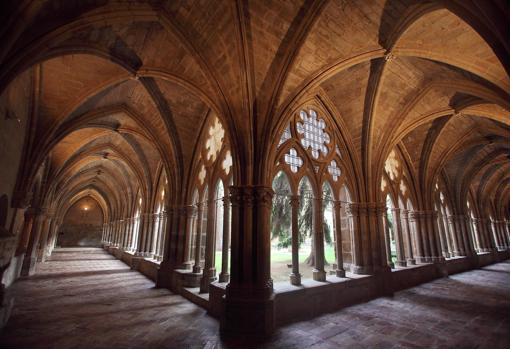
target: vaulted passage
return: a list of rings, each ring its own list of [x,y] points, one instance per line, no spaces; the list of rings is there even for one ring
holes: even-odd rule
[[[101,249],[85,248],[67,248],[56,251],[38,271],[37,275],[16,283],[10,291],[15,293],[24,300],[18,304],[9,323],[0,336],[0,348],[11,348],[169,348],[201,347],[214,344],[218,341],[218,322],[202,309],[183,298],[164,289],[156,289],[153,282],[139,272],[133,270]]]
[[[11,320],[0,336],[0,347],[5,349],[16,348],[197,348],[227,345],[220,340],[218,333],[219,322],[207,315],[203,309],[164,289],[155,289],[153,282],[100,249],[69,248],[56,251],[35,276],[19,282],[10,290],[24,299],[14,310]],[[474,271],[459,274],[397,293],[392,298],[382,298],[319,317],[310,321],[299,322],[280,328],[265,346],[279,348],[311,348],[366,347],[391,348],[395,346],[418,348],[444,347],[448,348],[469,347],[497,349],[508,349],[510,325],[510,262],[504,262]],[[244,347],[241,345],[229,344],[233,347]]]
[[[216,329],[223,339],[248,344],[271,339],[275,331],[297,321],[304,321],[439,279],[510,260],[510,4],[503,0],[68,0],[1,0],[0,9],[0,328],[7,324],[10,312],[26,302],[24,291],[16,286],[55,277],[59,264],[64,270],[57,279],[73,278],[73,269],[109,263],[113,269],[81,275],[98,283],[146,276],[157,288],[178,294],[219,322]],[[92,251],[90,265],[75,259],[66,248],[101,248],[112,257]],[[130,301],[137,310],[146,300],[156,290],[144,291]],[[164,328],[146,326],[153,335]],[[448,308],[448,303],[436,298],[438,306]]]

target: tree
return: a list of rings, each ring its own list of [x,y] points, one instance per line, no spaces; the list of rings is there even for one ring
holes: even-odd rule
[[[286,248],[290,246],[292,242],[291,231],[291,208],[289,194],[290,196],[290,188],[286,176],[281,172],[274,178],[273,185],[273,189],[275,192],[273,199],[271,233],[272,239],[278,238],[278,248]]]
[[[278,238],[278,248],[286,248],[292,245],[291,226],[291,216],[292,212],[290,202],[290,188],[286,176],[281,172],[273,179],[273,189],[275,192],[273,199],[272,214],[271,235],[272,239]],[[300,203],[298,213],[299,247],[307,238],[311,238],[311,251],[309,256],[305,259],[305,263],[311,266],[315,266],[315,238],[313,232],[313,194],[308,182],[303,181],[299,188]],[[323,230],[325,238],[325,243],[332,244],[332,233],[330,228],[325,221],[323,224]],[[331,190],[325,190],[323,194],[323,213],[328,203],[332,201],[332,195]],[[327,261],[324,262],[327,266]]]

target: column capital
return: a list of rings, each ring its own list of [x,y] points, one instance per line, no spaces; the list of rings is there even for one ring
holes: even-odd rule
[[[261,206],[265,206],[269,208],[272,206],[272,200],[274,193],[271,187],[263,186],[253,186],[230,186],[229,189],[230,200],[233,206],[238,206],[253,207],[254,205]]]
[[[414,221],[421,218],[421,212],[419,211],[410,211],[408,212],[409,218],[409,219]]]
[[[300,197],[297,195],[291,195],[290,198],[290,203],[291,207],[299,207],[300,201]]]
[[[346,211],[347,215],[352,216],[359,216],[359,205],[355,203],[347,203],[345,209],[346,207]]]
[[[195,217],[197,215],[197,211],[198,209],[196,205],[188,205],[184,207],[186,208],[185,209],[188,217]]]
[[[366,203],[361,205],[367,208],[365,209],[368,215],[369,214],[382,215],[387,212],[387,208],[385,203],[381,202],[380,203],[374,202],[370,203]]]

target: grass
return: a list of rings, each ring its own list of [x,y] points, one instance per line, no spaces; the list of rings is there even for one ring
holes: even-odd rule
[[[288,275],[290,271],[286,264],[291,264],[292,258],[292,253],[286,249],[271,249],[271,261],[272,277],[277,281],[288,280]],[[303,277],[309,277],[308,272],[310,268],[304,264],[304,260],[309,256],[309,251],[300,251],[299,255],[300,271],[303,275]],[[326,261],[330,264],[335,263],[335,253],[333,245],[329,245],[325,244],[325,255]],[[222,251],[215,251],[215,265],[217,276],[221,272],[222,262]],[[229,270],[230,268],[230,252],[229,254]]]

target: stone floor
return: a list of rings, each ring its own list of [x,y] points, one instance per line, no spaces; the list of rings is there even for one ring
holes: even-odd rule
[[[15,282],[10,291],[16,294],[17,302],[10,321],[0,336],[0,348],[201,348],[228,347],[218,338],[218,323],[201,309],[167,290],[155,289],[152,282],[99,249],[63,249],[54,253],[51,260],[39,266],[38,273],[33,277]],[[269,348],[505,348],[510,348],[510,260],[477,270],[455,275],[397,293],[393,298],[381,298],[308,321],[289,325],[278,330],[270,341],[263,346]]]

